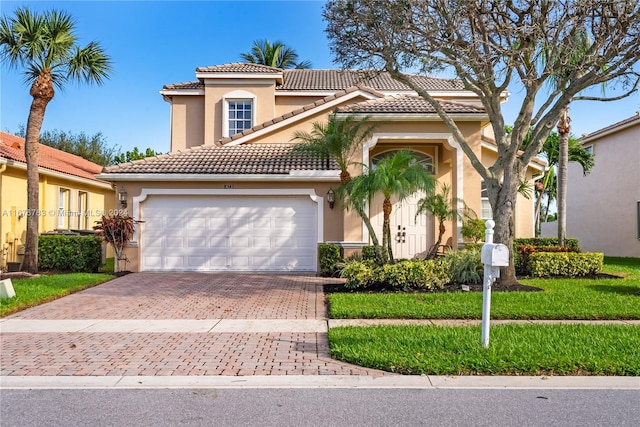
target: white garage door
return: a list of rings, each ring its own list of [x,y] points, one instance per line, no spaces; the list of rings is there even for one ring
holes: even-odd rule
[[[309,197],[281,196],[157,196],[151,195],[141,205],[141,218],[144,222],[140,224],[141,271],[316,271],[317,235],[317,205]]]

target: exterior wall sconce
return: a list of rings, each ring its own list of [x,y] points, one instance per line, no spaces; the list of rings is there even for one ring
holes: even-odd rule
[[[118,199],[123,209],[127,208],[127,192],[123,190],[125,189],[123,188],[121,188],[121,190],[118,194]]]
[[[329,189],[329,190],[327,193],[327,200],[329,204],[330,209],[332,209],[334,208],[335,200],[335,193],[333,189]]]

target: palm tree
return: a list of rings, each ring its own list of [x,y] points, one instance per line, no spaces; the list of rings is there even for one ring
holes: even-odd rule
[[[441,243],[443,236],[446,231],[445,222],[465,218],[476,218],[477,216],[473,210],[466,206],[463,200],[455,197],[451,197],[451,187],[446,184],[442,184],[439,193],[433,193],[422,199],[418,203],[418,209],[416,213],[416,217],[423,213],[428,212],[432,213],[438,221],[439,227],[439,233],[436,241],[425,258],[429,259],[434,258]]]
[[[369,218],[365,211],[368,201],[367,195],[361,194],[358,183],[353,184],[348,169],[353,163],[352,159],[356,151],[367,141],[372,137],[377,126],[369,123],[368,117],[358,118],[352,114],[340,119],[335,113],[329,116],[327,122],[313,122],[311,132],[299,131],[294,132],[292,139],[299,142],[294,146],[293,152],[300,152],[311,156],[334,160],[340,168],[340,178],[341,184],[337,191],[338,198],[344,202],[345,209],[353,209],[362,219],[370,234],[378,262],[382,264],[382,258],[379,249],[379,242]]]
[[[392,155],[382,158],[376,165],[371,167],[367,172],[353,179],[354,183],[352,191],[360,195],[360,199],[367,196],[370,201],[376,193],[382,193],[384,198],[383,202],[382,261],[394,261],[393,256],[390,223],[390,218],[393,206],[391,202],[391,197],[396,196],[400,202],[420,189],[430,194],[434,190],[436,181],[433,177],[409,150],[398,150]]]
[[[111,61],[98,43],[93,41],[81,48],[77,43],[74,20],[67,13],[51,10],[40,14],[32,12],[29,8],[17,8],[13,17],[3,17],[0,21],[0,58],[11,67],[24,67],[25,82],[30,85],[30,94],[33,98],[27,122],[25,145],[25,153],[27,168],[27,212],[37,212],[39,207],[39,183],[38,162],[39,136],[47,106],[55,94],[54,86],[60,89],[69,81],[101,84],[111,71]],[[23,270],[37,273],[38,223],[39,218],[35,215],[28,215]]]
[[[276,68],[287,69],[295,68],[296,69],[307,69],[312,67],[311,62],[306,60],[298,62],[298,55],[293,48],[286,45],[280,41],[275,41],[272,45],[267,38],[263,40],[255,40],[250,52],[240,54],[241,58],[251,63],[260,64]]]

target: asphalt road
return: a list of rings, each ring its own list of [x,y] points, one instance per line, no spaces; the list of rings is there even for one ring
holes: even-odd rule
[[[578,390],[546,389],[542,390],[454,389],[271,389],[76,389],[32,390],[4,389],[0,391],[0,423],[2,427],[83,426],[290,426],[423,426],[569,426],[637,426],[640,419],[640,390]]]

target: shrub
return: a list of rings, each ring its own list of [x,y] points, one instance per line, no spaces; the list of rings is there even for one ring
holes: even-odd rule
[[[375,276],[374,271],[375,268],[373,263],[369,261],[365,261],[361,262],[353,262],[346,264],[340,275],[346,279],[345,286],[348,289],[355,289],[366,288],[373,284]]]
[[[443,259],[447,266],[451,282],[459,284],[481,284],[483,281],[484,267],[481,261],[481,249],[469,249],[462,251],[450,251],[446,253]]]
[[[465,243],[464,246],[464,250],[479,250],[479,252],[484,244],[482,243]]]
[[[486,229],[486,225],[484,220],[475,218],[469,218],[464,221],[461,229],[461,233],[463,237],[471,240],[476,243],[483,240],[485,236]]]
[[[53,270],[63,272],[97,272],[101,264],[102,258],[102,246],[100,237],[92,235],[40,235],[38,239],[38,270]]]
[[[536,248],[541,247],[558,247],[558,238],[515,238],[514,241],[514,247],[517,247],[519,245],[530,245]],[[575,252],[581,252],[578,244],[578,240],[574,238],[567,238],[565,242],[570,251]]]
[[[348,279],[344,286],[350,289],[371,288],[382,288],[402,291],[423,290],[430,290],[441,288],[450,281],[446,264],[441,260],[426,260],[415,259],[411,260],[404,260],[394,264],[386,264],[378,267],[373,261],[353,262],[347,264],[342,272],[342,277]]]
[[[326,277],[338,277],[339,273],[339,264],[343,261],[341,255],[339,246],[335,244],[321,243],[318,248],[319,263],[321,276]]]
[[[372,246],[363,246],[362,249],[362,256],[363,260],[375,260],[375,254],[374,247]]]
[[[552,277],[556,276],[569,277],[577,277],[595,274],[602,270],[604,255],[603,253],[592,253],[558,252],[554,253],[548,252],[535,252],[530,255],[529,263],[532,277]]]
[[[562,247],[558,246],[543,246],[521,245],[516,246],[515,263],[516,273],[520,275],[530,275],[531,273],[530,258],[531,254],[538,252],[557,253],[564,253],[573,251],[567,246]]]

